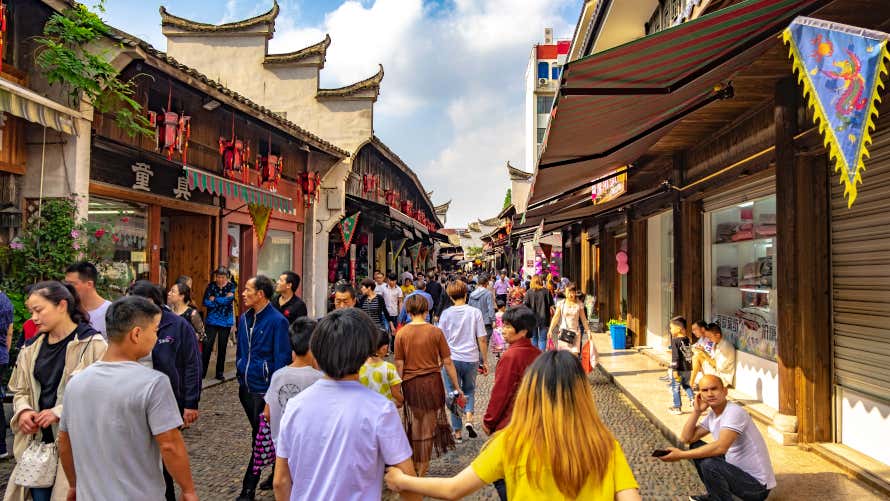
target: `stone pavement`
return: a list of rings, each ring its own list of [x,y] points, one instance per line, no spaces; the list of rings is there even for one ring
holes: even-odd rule
[[[692,408],[683,394],[683,416],[672,416],[668,411],[671,401],[670,392],[666,383],[659,381],[658,377],[665,374],[666,370],[662,363],[635,350],[612,350],[609,335],[597,334],[594,339],[599,352],[602,369],[653,423],[674,443]],[[766,440],[777,479],[778,485],[770,495],[770,500],[795,499],[843,499],[858,500],[886,499],[862,483],[853,479],[845,472],[820,456],[796,446],[782,446],[768,438]],[[755,423],[763,435],[767,437],[767,425],[755,419]]]

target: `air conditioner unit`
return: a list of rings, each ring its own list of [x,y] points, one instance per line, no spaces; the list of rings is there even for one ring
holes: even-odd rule
[[[547,78],[538,78],[538,85],[539,87],[543,87],[548,85],[550,80]]]

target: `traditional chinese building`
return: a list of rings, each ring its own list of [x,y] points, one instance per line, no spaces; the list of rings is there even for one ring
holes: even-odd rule
[[[130,137],[120,130],[112,116],[96,114],[89,175],[89,221],[109,225],[115,236],[114,264],[105,274],[122,285],[143,277],[167,287],[180,275],[192,276],[196,295],[205,289],[212,269],[223,263],[243,285],[243,279],[260,273],[275,278],[284,270],[302,269],[305,192],[299,182],[309,172],[329,168],[348,153],[313,134],[143,42],[113,29],[111,34],[120,47],[116,62],[122,69],[120,78],[134,78],[137,100],[141,102],[157,128],[157,135]]]
[[[306,208],[306,223],[312,231],[304,231],[304,298],[311,314],[323,314],[332,283],[339,279],[355,280],[370,270],[405,266],[406,252],[417,254],[410,259],[417,261],[425,247],[432,247],[435,231],[442,226],[434,205],[414,173],[374,135],[373,110],[383,77],[382,65],[366,79],[335,89],[320,88],[319,78],[331,40],[329,36],[315,44],[285,54],[269,54],[268,42],[273,36],[279,8],[275,2],[268,12],[246,20],[217,25],[196,22],[173,15],[161,8],[162,31],[167,38],[170,55],[283,117],[293,120],[350,154],[328,168],[319,168],[318,200]],[[232,60],[241,62],[238,71],[232,71]]]

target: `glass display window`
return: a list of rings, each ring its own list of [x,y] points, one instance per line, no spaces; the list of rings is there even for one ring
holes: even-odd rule
[[[103,239],[107,246],[102,248],[103,256],[95,263],[101,275],[99,287],[100,292],[112,298],[116,298],[124,294],[131,283],[139,279],[148,279],[150,270],[147,241],[147,208],[143,205],[96,197],[90,197],[88,208],[88,223],[110,234],[110,238]]]
[[[294,233],[277,230],[268,230],[264,244],[260,249],[257,262],[257,273],[272,278],[274,282],[281,273],[288,270],[292,270],[293,262],[293,253]]]
[[[776,247],[776,196],[768,196],[706,213],[708,236],[706,243],[706,256],[709,260],[709,265],[706,269],[706,279],[710,320],[719,324],[725,336],[731,340],[738,349],[769,360],[776,361],[776,308],[777,304],[775,255]]]

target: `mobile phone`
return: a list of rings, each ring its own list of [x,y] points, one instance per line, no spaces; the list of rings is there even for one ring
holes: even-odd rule
[[[652,457],[656,457],[656,458],[665,456],[671,453],[670,452],[669,450],[657,449],[652,452]]]

